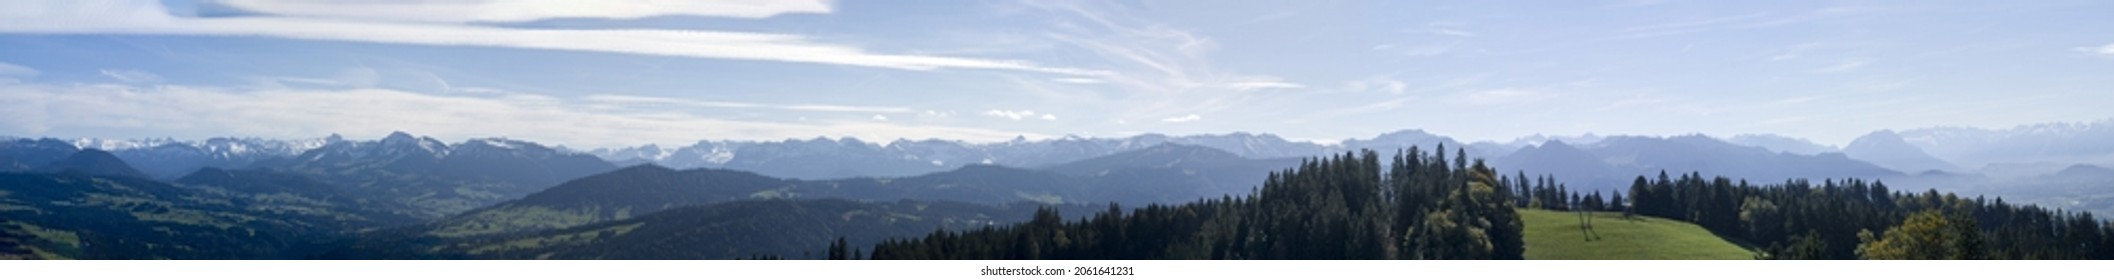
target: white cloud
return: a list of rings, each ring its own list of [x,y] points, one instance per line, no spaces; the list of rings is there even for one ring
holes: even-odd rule
[[[1051,114],[1045,114],[1041,115],[1041,119],[1045,120],[1049,120],[1053,121],[1057,119],[1057,117]]]
[[[1387,51],[1387,53],[1395,53],[1395,55],[1406,55],[1406,57],[1429,57],[1429,55],[1444,55],[1453,49],[1454,45],[1416,45],[1416,47],[1402,47],[1402,45],[1378,45],[1378,47],[1372,47],[1372,51]]]
[[[1201,120],[1201,116],[1196,114],[1190,114],[1190,115],[1175,117],[1164,118],[1159,121],[1170,123],[1183,123],[1196,121]]]
[[[919,113],[920,116],[926,117],[930,117],[943,118],[952,116],[955,113],[952,111],[941,111],[929,110],[925,110]]]
[[[876,114],[871,117],[872,120],[879,121],[887,121],[890,119],[883,115]]]
[[[1836,64],[1812,70],[1813,73],[1820,73],[1825,74],[1846,72],[1856,70],[1868,65],[1874,61],[1867,59],[1849,59]]]
[[[118,34],[218,36],[257,36],[294,39],[447,46],[474,46],[617,53],[719,59],[752,60],[858,66],[908,70],[973,69],[1023,71],[1080,76],[1109,76],[1107,71],[1040,66],[1022,61],[935,56],[880,54],[849,46],[815,42],[804,36],[780,34],[691,30],[624,29],[529,29],[409,22],[388,22],[321,18],[275,17],[191,18],[171,16],[160,3],[153,1],[0,1],[0,33],[45,34]]]
[[[1406,32],[1419,33],[1434,35],[1461,37],[1473,37],[1477,35],[1476,33],[1462,29],[1465,25],[1457,22],[1433,22],[1422,26],[1405,29]]]
[[[367,67],[354,67],[343,70],[334,80],[346,86],[359,87],[372,87],[380,81],[379,74],[375,69]]]
[[[1118,74],[1090,77],[1109,85],[1102,94],[1118,105],[1104,109],[1110,117],[1117,119],[1156,119],[1166,112],[1211,112],[1253,105],[1270,89],[1302,88],[1306,86],[1272,76],[1253,74],[1223,67],[1212,55],[1220,46],[1220,42],[1182,22],[1168,22],[1166,18],[1120,4],[1094,1],[1025,1],[1029,12],[1042,12],[1056,20],[1054,30],[1046,35],[1050,39],[1079,49],[1099,59],[1097,64]]]
[[[1371,78],[1346,82],[1345,89],[1352,92],[1383,92],[1391,94],[1403,94],[1407,89],[1407,84],[1399,80],[1383,77],[1369,77]]]
[[[1805,96],[1786,98],[1773,101],[1766,103],[1768,105],[1788,105],[1808,103],[1814,101],[1825,99],[1827,98],[1826,96],[1816,95]]]
[[[104,69],[99,71],[101,75],[126,83],[157,83],[162,81],[161,77],[155,74],[148,72],[136,70],[122,70]]]
[[[396,130],[425,133],[444,138],[486,137],[496,135],[540,140],[575,147],[605,147],[663,143],[689,143],[705,137],[752,140],[848,136],[915,139],[936,138],[983,142],[1008,140],[1015,136],[1044,137],[1038,134],[959,127],[906,125],[864,121],[797,123],[710,118],[678,110],[618,105],[611,107],[578,105],[594,101],[529,94],[507,94],[495,96],[464,96],[375,89],[337,90],[267,89],[239,89],[175,86],[138,87],[112,84],[61,86],[0,83],[0,134],[56,135],[93,133],[103,137],[204,137],[238,135],[269,137],[311,137],[333,133],[378,136]],[[119,131],[128,135],[110,135],[108,131]]]
[[[2098,47],[2082,47],[2076,49],[2079,51],[2088,54],[2111,58],[2114,58],[2114,43],[2110,43],[2110,44]]]
[[[631,105],[674,105],[699,108],[761,109],[797,111],[870,113],[904,113],[914,111],[908,108],[836,105],[822,104],[767,104],[742,102],[708,101],[677,98],[623,95],[608,95],[590,95],[580,99],[589,103]]]
[[[1268,89],[1292,89],[1303,88],[1306,86],[1299,84],[1282,82],[1266,81],[1258,82],[1236,82],[1226,83],[1221,86],[1231,89],[1242,91],[1252,91]]]
[[[1453,29],[1435,29],[1428,31],[1433,34],[1453,36],[1466,37],[1472,37],[1477,34],[1463,30]]]
[[[1054,81],[1062,83],[1079,84],[1100,84],[1106,82],[1100,79],[1086,78],[1069,77],[1067,78],[1061,78],[1051,79]]]
[[[983,112],[984,115],[1015,120],[1021,120],[1023,119],[1037,116],[1037,113],[1031,110],[1019,110],[1015,111],[999,110],[994,109]],[[1049,118],[1054,119],[1054,116]]]
[[[408,2],[404,1],[300,1],[278,0],[217,0],[218,3],[252,12],[285,16],[456,23],[467,22],[517,22],[559,18],[595,18],[628,19],[661,16],[697,16],[747,18],[765,18],[788,13],[810,13],[821,14],[833,12],[829,2],[821,0],[628,0],[606,1],[550,0],[464,0]]]
[[[0,77],[33,77],[39,75],[40,72],[32,68],[8,63],[4,62],[0,62]]]

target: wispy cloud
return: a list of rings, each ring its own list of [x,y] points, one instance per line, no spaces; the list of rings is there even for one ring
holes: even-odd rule
[[[1109,110],[1115,119],[1147,119],[1171,112],[1210,112],[1238,106],[1255,99],[1258,94],[1274,90],[1307,88],[1304,84],[1269,75],[1242,73],[1214,65],[1211,53],[1220,48],[1219,41],[1180,25],[1163,22],[1158,18],[1139,14],[1140,10],[1119,8],[1110,3],[1082,1],[1027,1],[1028,11],[1042,12],[1056,20],[1054,25],[1060,27],[1047,34],[1049,38],[1097,57],[1117,74],[1092,77],[1111,86],[1110,101],[1124,105]]]
[[[33,77],[38,75],[41,73],[33,68],[4,62],[0,62],[0,77]]]
[[[1825,96],[1816,95],[1812,96],[1804,96],[1781,99],[1767,103],[1770,105],[1786,105],[1801,104],[1824,99],[1827,97]]]
[[[1664,0],[1624,0],[1622,1],[1614,1],[1604,5],[1605,8],[1623,8],[1638,7],[1658,5],[1667,2]]]
[[[1055,120],[1056,116],[1047,113],[1039,114],[1037,112],[1030,110],[994,110],[996,109],[983,112],[984,115],[1013,120],[1019,120],[1037,118],[1045,120]]]
[[[1867,59],[1848,59],[1837,63],[1812,70],[1811,72],[1816,73],[1826,74],[1848,72],[1862,68],[1874,62],[1873,60]]]
[[[1452,51],[1455,44],[1428,44],[1409,46],[1405,46],[1392,44],[1374,45],[1373,50],[1378,52],[1398,54],[1404,56],[1416,57],[1441,55]]]
[[[334,133],[377,136],[399,130],[423,133],[445,138],[486,137],[496,135],[560,143],[576,147],[596,147],[688,143],[699,139],[772,140],[799,138],[851,136],[872,139],[956,139],[979,142],[1008,140],[1015,136],[1044,137],[1039,134],[960,127],[909,125],[858,120],[787,123],[751,120],[732,120],[706,117],[676,109],[633,106],[580,106],[595,101],[530,94],[509,94],[494,96],[442,95],[379,89],[331,90],[279,89],[243,89],[179,86],[140,87],[108,84],[62,86],[23,84],[0,84],[0,133],[32,135],[74,135],[96,131],[122,131],[131,135],[98,135],[104,137],[202,137],[240,135],[271,137],[309,137]]]
[[[969,69],[1024,71],[1079,76],[1103,76],[1111,73],[1098,70],[1042,66],[1023,61],[916,55],[880,54],[849,46],[817,42],[799,35],[695,30],[617,29],[527,29],[448,24],[287,17],[194,18],[173,16],[157,1],[8,1],[0,6],[0,33],[51,34],[114,34],[224,36],[257,36],[294,39],[450,46],[475,46],[616,53],[719,59],[752,60],[858,66],[910,70]]]
[[[1466,25],[1458,22],[1443,21],[1428,23],[1421,26],[1404,29],[1404,32],[1418,33],[1434,35],[1461,37],[1473,37],[1477,35],[1476,33],[1463,29]]]
[[[1062,83],[1077,84],[1101,84],[1106,82],[1099,79],[1089,78],[1085,78],[1070,77],[1066,78],[1056,78],[1051,80]]]
[[[1233,82],[1221,85],[1230,89],[1245,91],[1250,91],[1270,89],[1292,89],[1303,88],[1306,86],[1298,84],[1281,82]]]
[[[2097,47],[2082,47],[2076,48],[2076,50],[2090,55],[2094,55],[2109,58],[2114,58],[2114,42],[2106,45]]]
[[[100,74],[118,81],[128,83],[157,83],[162,81],[162,78],[158,75],[148,72],[137,70],[111,69],[102,69]]]
[[[1643,38],[1691,33],[1705,31],[1723,27],[1727,25],[1753,21],[1761,19],[1768,15],[1764,13],[1753,13],[1740,15],[1705,18],[1638,26],[1617,30],[1617,38]]]
[[[820,104],[770,104],[739,102],[710,101],[676,98],[626,95],[590,95],[580,99],[585,102],[604,104],[635,105],[672,105],[701,108],[759,109],[824,112],[875,113],[904,113],[913,112],[911,108],[836,105]]]
[[[919,112],[919,116],[923,117],[940,118],[950,117],[955,113],[952,111],[945,111],[927,110],[923,110],[925,111]]]
[[[1403,94],[1407,89],[1407,83],[1396,79],[1384,77],[1370,77],[1365,79],[1357,80],[1346,82],[1344,87],[1346,91],[1353,92],[1380,92],[1392,94]]]
[[[1184,116],[1172,117],[1164,118],[1160,119],[1161,122],[1172,123],[1181,123],[1192,122],[1197,121],[1202,119],[1201,115],[1195,114],[1191,114]]]
[[[1686,20],[1630,27],[1617,30],[1611,39],[1634,39],[1686,34],[1726,29],[1770,28],[1862,14],[1872,11],[1868,9],[1828,7],[1800,13],[1776,13],[1762,12],[1734,15],[1686,19]]]
[[[819,14],[833,12],[829,2],[821,0],[676,0],[610,1],[534,0],[469,0],[405,2],[401,1],[300,1],[278,0],[218,0],[213,2],[253,12],[285,16],[459,23],[468,22],[515,22],[562,18],[599,18],[628,19],[661,16],[698,16],[744,18],[763,18],[792,13],[810,13]]]

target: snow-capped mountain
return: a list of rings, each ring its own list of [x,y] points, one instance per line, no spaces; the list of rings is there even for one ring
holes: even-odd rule
[[[2049,170],[2040,170],[2036,173],[2052,173],[2063,167],[2075,164],[2114,165],[2114,143],[2114,123],[2114,118],[2088,123],[2047,123],[2018,126],[2006,129],[1991,129],[1956,127],[1940,127],[1906,130],[1898,132],[1903,140],[1938,158],[1954,163],[1966,169],[1977,169],[1994,166],[2051,166]]]
[[[1841,150],[1831,146],[1822,145],[1803,139],[1771,134],[1742,134],[1725,139],[1726,142],[1748,146],[1760,147],[1771,151],[1804,155],[1814,155],[1829,153],[1841,152]]]
[[[71,154],[75,151],[86,149],[106,151],[129,164],[151,178],[174,178],[204,167],[237,167],[248,166],[258,161],[278,157],[288,157],[341,139],[334,137],[313,139],[279,140],[256,138],[215,138],[191,141],[168,139],[110,139],[84,138],[65,140],[48,138],[40,139],[14,139],[0,145],[0,159],[13,158],[9,160],[0,160],[0,167],[7,165],[6,161],[17,161],[26,166],[37,166]]]
[[[586,152],[612,162],[625,163],[653,163],[674,168],[723,168],[750,171],[769,176],[808,179],[827,179],[857,177],[901,177],[956,169],[969,164],[992,164],[1019,167],[1043,167],[1142,149],[1163,144],[1180,144],[1207,147],[1254,159],[1307,157],[1360,149],[1395,150],[1415,145],[1430,149],[1439,144],[1467,148],[1453,139],[1416,130],[1404,130],[1369,139],[1348,139],[1340,146],[1288,140],[1273,134],[1238,133],[1177,136],[1146,134],[1121,138],[1091,138],[1072,136],[1030,141],[1024,138],[994,143],[974,143],[946,140],[914,140],[902,139],[881,143],[852,138],[791,139],[782,141],[701,141],[689,146],[673,148],[651,145],[634,147],[595,149]],[[1475,155],[1486,155],[1478,151],[1470,151]]]
[[[499,138],[473,139],[450,145],[434,138],[395,132],[379,140],[367,141],[338,141],[292,156],[257,162],[251,168],[312,177],[322,182],[348,187],[351,192],[406,206],[408,215],[416,217],[439,217],[527,195],[569,180],[617,169],[614,165],[590,155],[551,148],[531,142]]]
[[[182,141],[170,139],[118,140],[85,138],[72,140],[77,147],[107,150],[154,178],[175,178],[205,167],[232,168],[249,166],[259,161],[276,158],[293,156],[332,143],[344,141],[341,136],[334,135],[323,138],[283,140],[256,138],[213,138],[195,141]]]
[[[80,150],[67,142],[49,138],[39,139],[16,138],[0,142],[0,171],[25,171],[51,163],[67,157]]]
[[[395,132],[377,141],[339,141],[300,153],[293,162],[304,163],[360,161],[389,162],[407,157],[433,159],[438,159],[448,154],[449,146],[432,137],[416,137],[404,132]]]
[[[1920,173],[1933,170],[1942,171],[1957,171],[1959,168],[1951,163],[1931,156],[1919,148],[1908,143],[1898,134],[1889,130],[1882,130],[1858,138],[1849,144],[1843,151],[1849,157],[1873,163],[1887,168],[1906,173]]]
[[[617,165],[654,164],[678,169],[719,168],[752,171],[768,176],[807,179],[827,179],[857,177],[901,177],[956,169],[973,163],[1035,168],[1127,152],[1163,144],[1178,144],[1208,147],[1252,159],[1307,157],[1364,149],[1388,151],[1417,146],[1430,150],[1443,143],[1449,149],[1465,149],[1470,157],[1496,159],[1555,140],[1582,150],[1599,151],[1609,147],[1607,142],[1633,136],[1559,136],[1533,135],[1506,142],[1486,141],[1467,143],[1420,130],[1403,130],[1361,139],[1349,139],[1327,144],[1286,139],[1268,133],[1238,133],[1176,136],[1149,134],[1118,138],[1092,138],[1073,136],[1036,140],[1021,138],[1003,142],[975,143],[951,140],[896,140],[884,142],[853,138],[821,138],[768,141],[703,140],[682,146],[653,145],[585,150],[550,148],[524,141],[501,139],[474,139],[452,146],[432,138],[395,133],[376,141],[348,141],[337,136],[311,139],[281,140],[250,138],[216,138],[193,141],[162,139],[115,140],[107,139],[7,139],[0,155],[0,169],[24,169],[55,160],[81,147],[108,150],[154,178],[171,178],[202,167],[241,168],[293,164],[286,161],[264,162],[268,159],[301,157],[300,162],[330,158],[375,160],[408,157],[440,159],[468,151],[518,153],[527,158],[549,158],[567,154],[586,154]],[[1911,173],[1929,169],[1988,173],[2001,169],[2005,174],[2044,175],[2074,164],[2114,165],[2114,140],[2114,120],[2089,123],[2057,123],[2030,125],[2000,130],[1946,127],[1894,131],[1895,137],[1869,138],[1850,157]],[[1762,149],[1768,152],[1820,157],[1846,150],[1779,135],[1749,134],[1707,141]],[[1909,154],[1908,150],[1920,150],[1938,164],[1911,164],[1883,158],[1881,154]],[[1651,137],[1666,140],[1701,141],[1690,137]],[[1612,156],[1615,165],[1633,159]],[[1906,145],[1886,146],[1895,138]]]

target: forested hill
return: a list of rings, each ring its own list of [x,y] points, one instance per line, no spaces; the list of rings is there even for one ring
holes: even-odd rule
[[[1492,170],[1477,160],[1472,166],[1459,150],[1450,162],[1442,152],[1429,154],[1414,148],[1395,156],[1391,165],[1381,165],[1379,156],[1370,150],[1307,161],[1294,169],[1271,174],[1257,193],[1238,198],[1229,196],[1174,206],[1153,205],[1131,211],[1108,210],[1081,221],[1064,221],[1055,210],[1042,210],[1028,223],[958,232],[939,231],[920,238],[887,241],[875,246],[868,257],[875,259],[1521,259],[1524,251],[1522,227],[1509,186],[1501,185]]]
[[[1811,182],[1798,179],[1775,185],[1754,185],[1721,177],[1709,179],[1695,173],[1672,179],[1662,172],[1655,180],[1637,176],[1630,189],[1634,213],[1693,222],[1718,233],[1742,237],[1753,244],[1769,246],[1765,258],[1793,259],[2114,259],[2114,226],[2097,220],[2090,213],[2055,210],[2035,206],[2010,204],[1999,198],[1969,198],[1929,191],[1921,193],[1893,192],[1885,183],[1856,180]]]
[[[1371,151],[1307,161],[1294,169],[1271,174],[1259,192],[1243,197],[1225,197],[1172,206],[1153,205],[1130,211],[1108,210],[1076,222],[1064,220],[1053,210],[1039,211],[1029,223],[956,232],[939,231],[920,238],[889,240],[875,246],[866,257],[876,259],[1520,259],[1523,255],[1521,206],[1566,210],[1615,211],[1692,222],[1720,236],[1764,248],[1754,257],[1772,259],[2114,259],[2114,226],[2085,213],[2006,203],[2002,199],[1964,198],[1953,194],[1896,192],[1876,181],[1853,180],[1812,182],[1792,179],[1777,185],[1755,185],[1721,177],[1706,179],[1700,173],[1654,179],[1638,176],[1627,194],[1633,200],[1623,204],[1622,193],[1603,203],[1598,196],[1563,195],[1555,180],[1496,180],[1489,167],[1456,156],[1453,160],[1412,149],[1383,166]]]

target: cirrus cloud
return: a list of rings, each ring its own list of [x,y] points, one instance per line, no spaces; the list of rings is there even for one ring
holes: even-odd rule
[[[628,19],[661,16],[697,16],[743,18],[763,18],[792,13],[830,13],[833,9],[827,1],[819,0],[622,0],[600,1],[552,0],[459,0],[410,2],[357,0],[353,1],[220,0],[212,2],[248,11],[283,16],[434,22],[517,22],[561,18],[599,18]]]
[[[1183,116],[1164,118],[1159,121],[1169,123],[1181,123],[1192,122],[1197,121],[1202,119],[1201,115],[1195,114],[1188,114],[1190,115]]]
[[[854,119],[812,122],[784,122],[724,119],[677,108],[656,108],[598,98],[571,98],[515,93],[473,96],[436,94],[380,89],[321,90],[299,89],[251,89],[163,85],[150,87],[110,84],[62,85],[0,84],[0,134],[134,138],[176,137],[197,138],[237,135],[272,137],[310,137],[335,133],[378,136],[394,131],[417,131],[438,137],[463,139],[499,135],[547,141],[573,147],[603,147],[687,143],[706,137],[734,140],[767,140],[846,136],[873,139],[955,139],[976,142],[1005,141],[1017,136],[1041,138],[1041,134],[964,127],[912,125]]]
[[[1057,119],[1056,115],[1045,113],[1039,114],[1032,110],[1000,110],[995,109],[982,112],[983,115],[1014,120],[1020,120],[1033,118],[1037,118],[1048,121],[1053,121]]]
[[[419,22],[358,20],[331,18],[271,17],[198,18],[174,16],[158,1],[32,1],[0,1],[0,33],[33,34],[185,35],[192,36],[254,36],[292,39],[442,46],[469,46],[595,52],[716,59],[768,61],[856,66],[908,70],[968,69],[1020,71],[1076,76],[1108,76],[1108,71],[1044,66],[1022,61],[921,55],[880,54],[850,46],[817,42],[800,35],[696,30],[633,29],[533,29]]]
[[[2091,55],[2095,55],[2108,58],[2114,58],[2114,42],[2106,45],[2098,47],[2081,47],[2075,50]]]
[[[0,62],[0,77],[31,77],[39,75],[40,72],[32,68],[8,63],[4,62]]]

